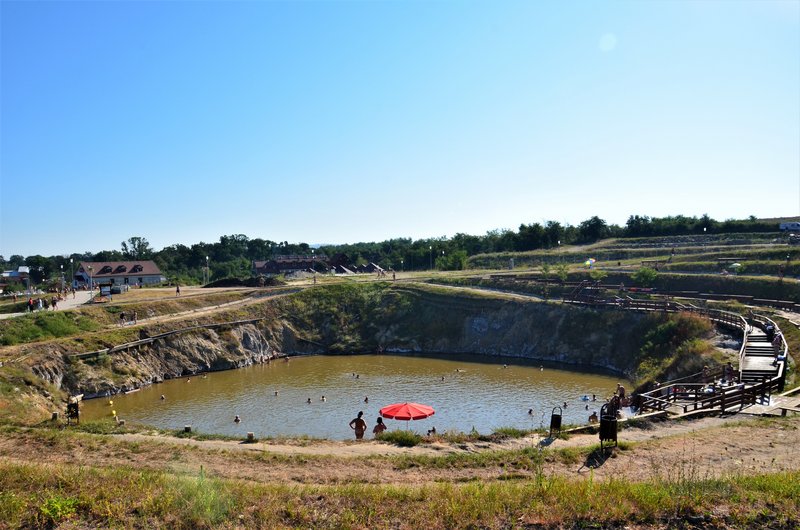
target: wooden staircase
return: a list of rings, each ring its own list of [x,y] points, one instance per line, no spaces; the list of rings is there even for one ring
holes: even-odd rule
[[[746,344],[740,367],[740,381],[746,384],[758,383],[778,376],[778,365],[774,363],[775,357],[775,351],[772,344],[767,341],[766,335],[762,330],[752,326],[748,326]]]

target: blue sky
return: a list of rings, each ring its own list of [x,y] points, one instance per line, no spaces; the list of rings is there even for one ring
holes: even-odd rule
[[[1,1],[0,158],[0,254],[45,255],[118,248],[130,236],[146,237],[156,249],[176,243],[211,242],[228,233],[292,242],[336,243],[474,233],[550,220],[576,224],[593,215],[622,225],[629,215],[710,215],[716,219],[800,215],[800,1],[533,2],[489,1],[385,2],[17,2]]]

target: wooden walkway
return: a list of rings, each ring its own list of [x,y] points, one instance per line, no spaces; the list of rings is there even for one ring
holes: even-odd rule
[[[738,412],[747,408],[749,412],[782,410],[784,414],[800,407],[800,399],[795,400],[773,399],[773,393],[783,391],[788,355],[788,346],[781,334],[780,344],[776,347],[767,340],[765,329],[771,325],[777,334],[781,331],[774,321],[759,315],[751,315],[747,318],[732,312],[697,307],[668,300],[640,300],[629,298],[605,298],[597,287],[584,282],[563,302],[602,308],[650,312],[689,312],[705,316],[716,324],[737,330],[742,333],[742,345],[739,356],[738,371],[734,374],[726,373],[724,369],[713,372],[703,371],[680,379],[667,382],[636,396],[633,404],[641,414],[652,411],[665,411],[673,416],[682,416],[704,412],[715,411],[723,413]]]
[[[748,326],[746,333],[744,353],[741,360],[740,373],[741,371],[741,381],[747,383],[755,383],[763,381],[765,379],[772,379],[778,375],[778,366],[775,362],[776,355],[775,348],[767,339],[766,333],[757,327],[752,326]]]

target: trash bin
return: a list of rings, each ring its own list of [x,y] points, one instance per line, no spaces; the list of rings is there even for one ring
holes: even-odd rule
[[[617,444],[617,421],[616,412],[614,407],[609,407],[607,403],[601,407],[600,427],[599,434],[601,448],[603,448],[603,442],[613,442],[615,447]]]
[[[553,437],[553,433],[560,434],[562,422],[562,408],[557,406],[553,408],[551,415],[550,426],[550,432],[549,437],[552,438]]]

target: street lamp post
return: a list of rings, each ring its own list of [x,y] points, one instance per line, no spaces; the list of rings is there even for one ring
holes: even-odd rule
[[[62,292],[65,291],[65,282],[63,268],[63,264],[60,264],[61,282],[61,290]]]
[[[433,245],[429,246],[430,259],[430,263],[429,270],[432,270],[432,246]]]
[[[90,292],[93,292],[93,284],[92,275],[93,267],[91,266],[88,267],[89,277],[89,282]]]
[[[73,285],[74,279],[74,273],[73,262],[73,258],[70,258],[70,263],[71,281],[71,286]]]
[[[209,267],[209,256],[206,256],[205,278],[205,284],[208,284],[210,280]]]
[[[404,261],[405,260],[401,259],[401,272],[404,272]]]

